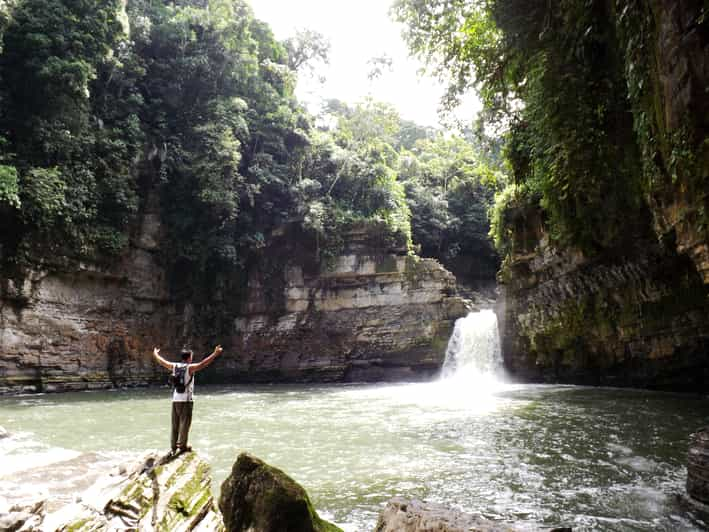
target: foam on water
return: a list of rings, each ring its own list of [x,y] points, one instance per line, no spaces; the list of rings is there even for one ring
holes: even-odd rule
[[[72,450],[48,446],[33,439],[31,433],[19,433],[0,440],[0,477],[32,468],[41,467],[75,458],[81,454]]]

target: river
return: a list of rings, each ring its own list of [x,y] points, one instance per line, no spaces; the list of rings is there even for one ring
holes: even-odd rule
[[[631,390],[508,384],[488,377],[476,379],[459,358],[456,370],[439,381],[421,384],[310,386],[214,387],[197,386],[191,444],[213,467],[215,493],[240,451],[247,451],[284,470],[306,488],[321,515],[349,531],[372,530],[385,501],[396,495],[426,499],[496,519],[529,524],[574,526],[574,530],[702,530],[706,525],[679,503],[686,476],[685,461],[689,434],[707,422],[709,402],[699,397]],[[12,436],[0,441],[0,505],[29,494],[51,493],[54,503],[66,501],[93,481],[96,475],[123,461],[153,449],[164,451],[169,447],[170,391],[166,388],[8,397],[0,399],[0,423]]]

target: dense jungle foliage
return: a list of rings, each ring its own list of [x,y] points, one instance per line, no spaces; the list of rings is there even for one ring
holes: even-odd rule
[[[499,195],[492,222],[495,242],[503,254],[509,252],[514,238],[509,215],[528,206],[541,206],[552,238],[560,245],[573,245],[591,255],[624,248],[648,226],[653,197],[685,175],[684,186],[695,198],[705,194],[709,171],[709,133],[691,125],[707,118],[687,117],[684,127],[671,132],[663,122],[665,113],[658,102],[659,80],[657,61],[659,2],[587,0],[530,0],[398,0],[391,11],[406,27],[406,38],[412,51],[427,60],[430,67],[450,84],[446,102],[452,105],[464,92],[476,88],[485,103],[488,126],[506,132],[506,158],[511,165],[513,178],[508,189]],[[684,12],[697,14],[685,30],[705,36],[709,33],[709,2],[693,0],[683,3]]]
[[[138,212],[158,201],[168,233],[164,259],[171,270],[198,276],[244,266],[265,243],[274,227],[294,222],[316,235],[325,259],[342,245],[342,234],[351,224],[368,223],[380,227],[394,245],[412,247],[416,243],[429,253],[451,257],[465,248],[470,238],[486,242],[487,212],[497,177],[494,160],[472,144],[473,139],[448,135],[402,120],[392,107],[369,100],[353,105],[331,100],[318,116],[311,116],[293,96],[298,74],[311,75],[327,58],[328,44],[320,35],[306,31],[282,43],[276,40],[268,26],[255,18],[244,0],[185,0],[173,2],[138,0],[17,0],[0,3],[2,40],[0,70],[0,257],[6,268],[42,262],[48,266],[68,260],[113,261],[127,247]]]

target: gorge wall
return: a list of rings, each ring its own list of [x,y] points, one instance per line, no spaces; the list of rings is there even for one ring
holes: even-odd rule
[[[500,275],[504,297],[499,308],[503,333],[503,350],[509,370],[518,377],[535,380],[644,387],[706,393],[709,388],[709,275],[709,248],[707,186],[709,179],[709,112],[706,88],[709,84],[709,29],[706,4],[696,0],[674,1],[655,0],[647,3],[617,3],[608,13],[608,24],[615,27],[618,43],[605,43],[623,64],[634,125],[625,147],[627,154],[639,149],[642,167],[636,170],[643,178],[645,221],[629,214],[617,245],[586,253],[572,243],[556,241],[546,215],[538,201],[512,205],[506,213],[511,235],[511,248]]]
[[[514,376],[523,380],[651,388],[670,390],[706,392],[709,382],[709,365],[706,355],[709,345],[709,292],[694,264],[689,258],[666,249],[656,242],[646,241],[621,256],[608,255],[591,259],[574,249],[559,250],[551,244],[540,220],[540,214],[527,213],[526,223],[537,228],[537,233],[526,233],[528,249],[521,246],[509,259],[501,278],[501,297],[498,309],[506,365]]]
[[[433,376],[441,365],[454,320],[466,313],[463,301],[456,296],[455,278],[435,261],[406,255],[404,249],[392,249],[381,243],[377,227],[354,228],[346,237],[344,247],[326,264],[319,261],[314,240],[295,225],[275,230],[262,254],[248,267],[246,275],[236,271],[232,275],[213,280],[216,287],[198,301],[175,298],[160,260],[163,229],[157,202],[148,201],[127,253],[111,267],[102,269],[85,263],[63,268],[54,265],[1,279],[0,306],[0,393],[78,390],[165,382],[164,370],[152,362],[151,349],[160,345],[164,354],[173,356],[184,344],[192,346],[200,356],[218,342],[225,346],[225,354],[205,372],[202,382],[316,382],[418,379]]]

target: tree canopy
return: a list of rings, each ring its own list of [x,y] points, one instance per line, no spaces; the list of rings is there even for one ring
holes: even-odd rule
[[[647,209],[642,200],[648,178],[636,134],[642,113],[628,96],[628,68],[633,71],[633,49],[623,28],[624,20],[648,20],[646,11],[636,3],[566,0],[559,2],[508,0],[434,0],[430,2],[398,0],[392,9],[395,17],[406,24],[406,38],[413,52],[425,58],[439,75],[448,81],[450,100],[475,87],[484,101],[489,119],[507,131],[506,153],[515,181],[504,202],[515,197],[541,203],[553,237],[562,243],[573,244],[590,253],[623,246],[633,232],[628,230],[628,220],[647,220]],[[642,34],[650,35],[653,27],[647,27]]]
[[[244,0],[122,1],[19,0],[4,4],[0,14],[0,223],[5,229],[0,236],[0,257],[5,266],[78,260],[109,262],[126,249],[138,213],[157,201],[168,233],[163,259],[169,270],[188,280],[198,280],[216,271],[242,267],[264,246],[271,231],[284,224],[298,224],[317,238],[324,259],[338,252],[345,231],[354,224],[375,224],[396,247],[410,248],[417,243],[429,253],[454,254],[468,235],[479,236],[492,192],[490,174],[481,155],[467,139],[442,134],[401,119],[392,106],[369,99],[353,105],[331,100],[317,118],[310,115],[293,95],[299,73],[309,75],[328,60],[329,43],[320,35],[307,29],[280,43]]]

